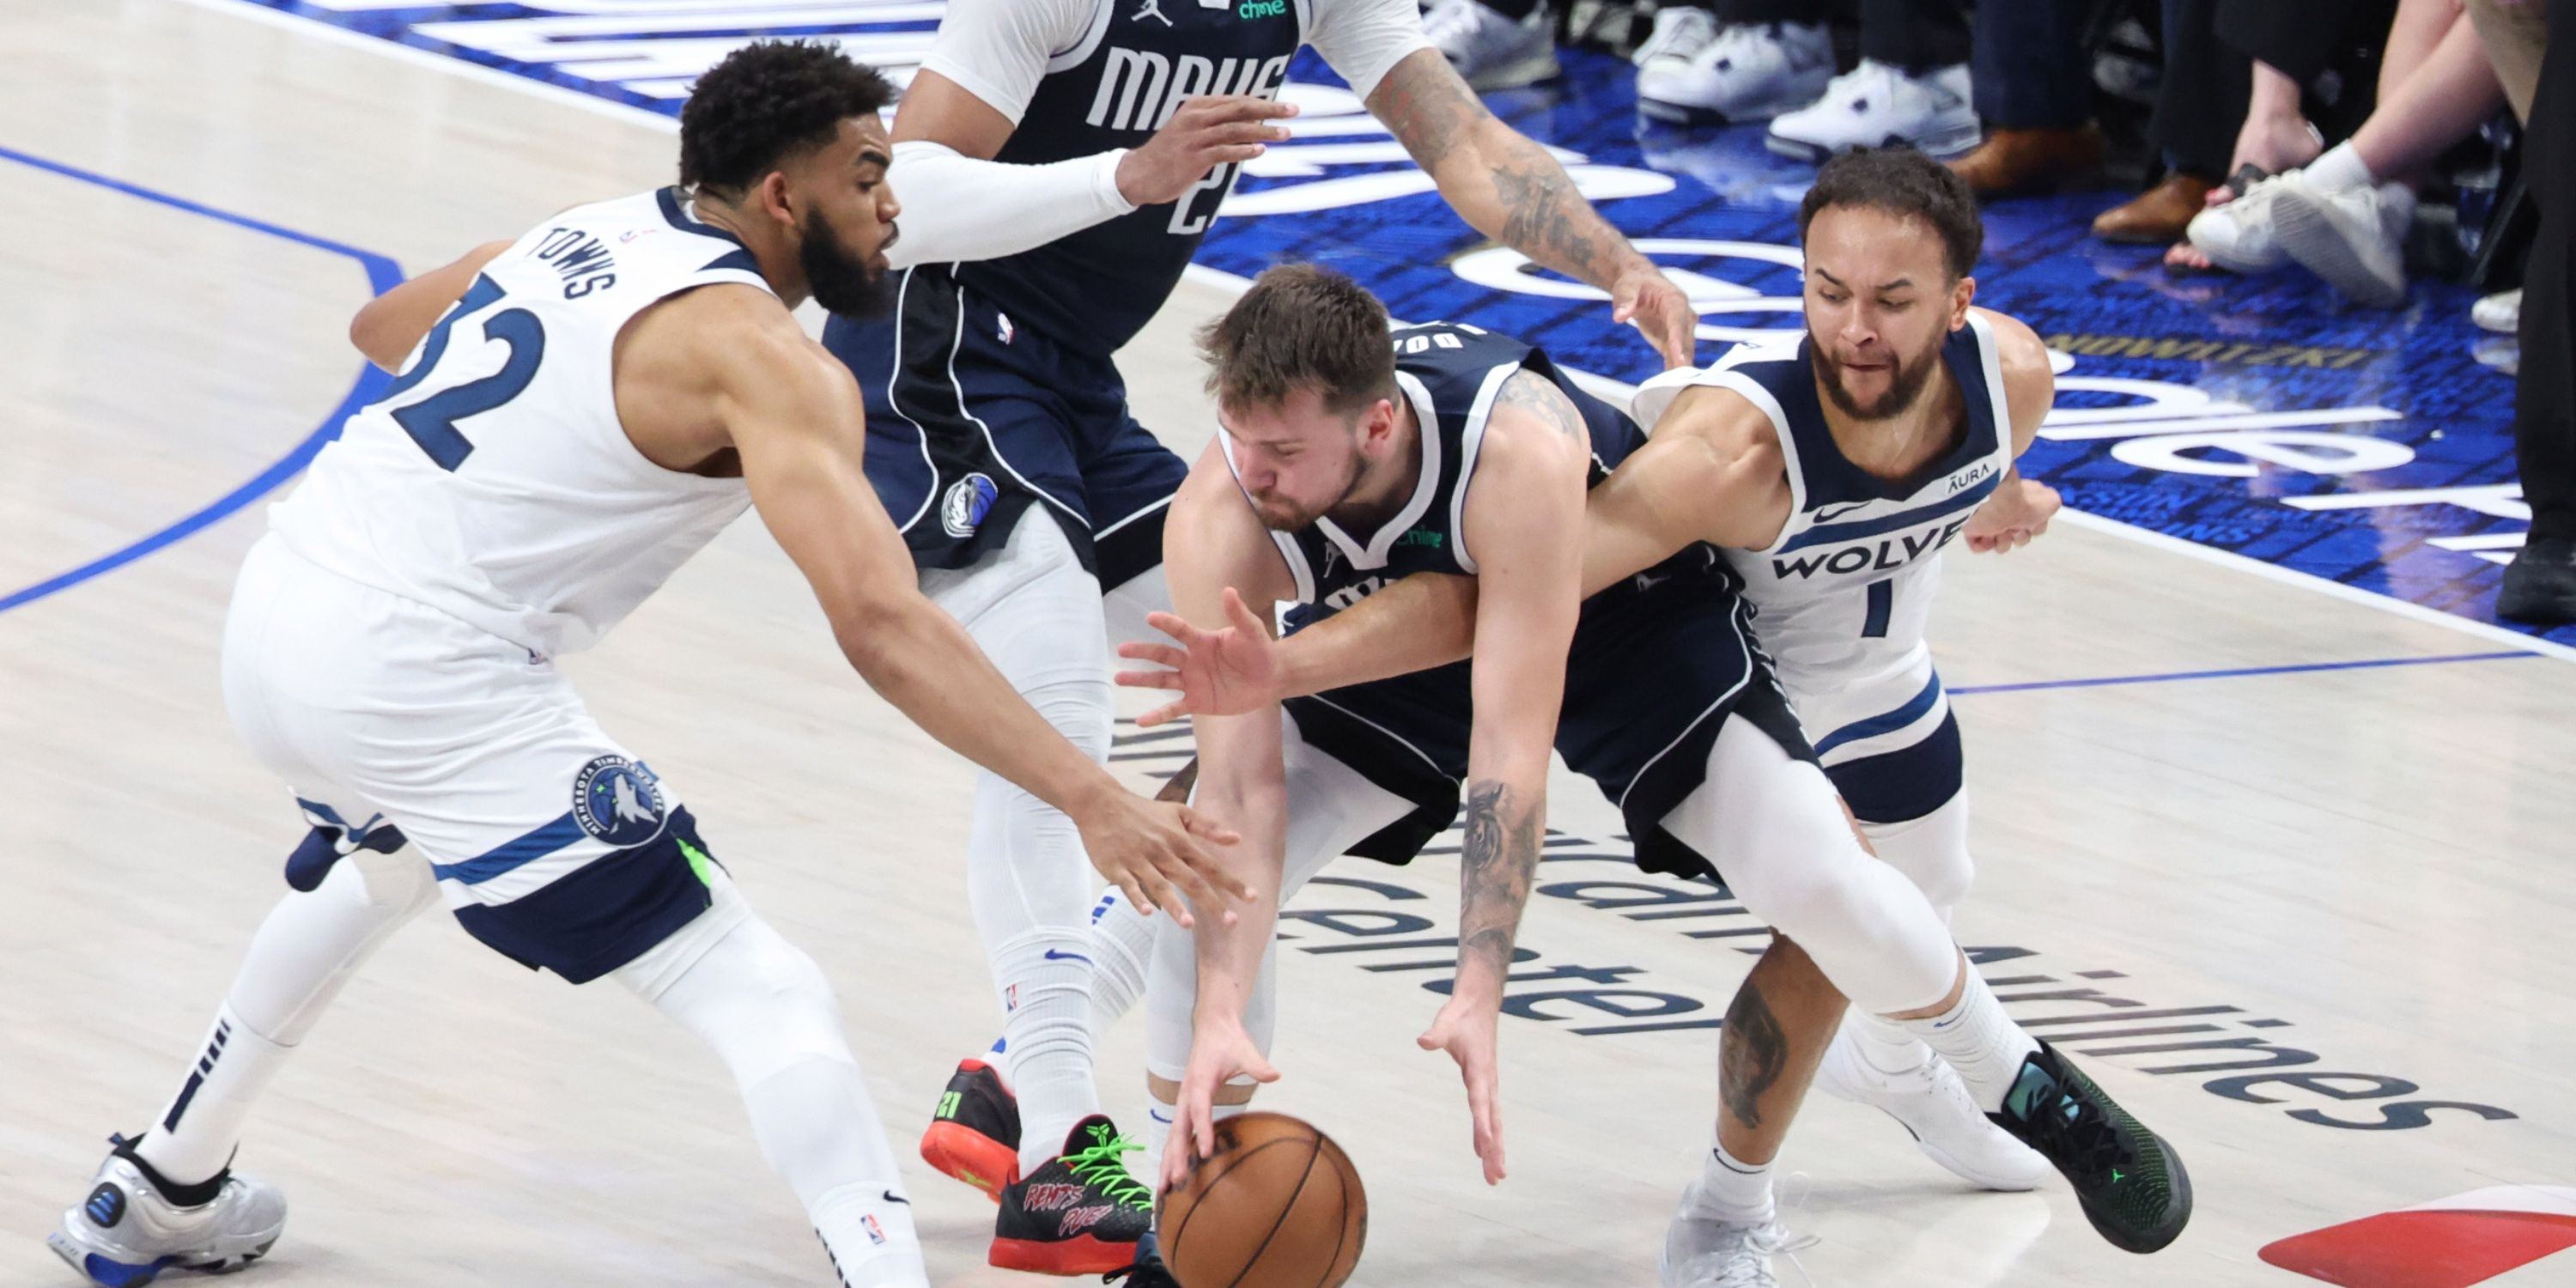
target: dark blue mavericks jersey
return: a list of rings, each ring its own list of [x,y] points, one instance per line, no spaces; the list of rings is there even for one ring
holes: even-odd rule
[[[1187,97],[1246,94],[1275,99],[1305,35],[1307,4],[1227,0],[1216,8],[1196,0],[1158,0],[1149,12],[1135,8],[1140,0],[1104,0],[1083,45],[1052,60],[1016,130],[994,159],[1007,164],[1039,165],[1143,145]],[[1066,347],[1104,359],[1134,336],[1168,299],[1236,177],[1237,165],[1217,168],[1176,202],[1148,206],[1015,256],[957,265],[956,277],[1025,327],[1033,327]]]
[[[1749,611],[1732,572],[1713,547],[1698,544],[1586,601],[1571,646],[1556,745],[1570,767],[1594,780],[1624,813],[1640,867],[1680,875],[1714,875],[1713,865],[1661,829],[1661,819],[1703,780],[1709,746],[1729,715],[1751,719],[1796,756],[1813,759],[1752,635]],[[1399,389],[1418,420],[1422,470],[1416,492],[1394,516],[1372,532],[1352,533],[1326,518],[1299,533],[1273,533],[1296,581],[1300,605],[1287,616],[1291,632],[1337,613],[1396,579],[1419,572],[1475,575],[1478,563],[1463,530],[1464,510],[1488,418],[1505,381],[1523,371],[1552,382],[1579,409],[1591,438],[1595,486],[1642,444],[1645,436],[1625,413],[1582,390],[1529,343],[1461,324],[1434,323],[1395,329]],[[1290,700],[1285,706],[1306,741],[1416,805],[1414,814],[1362,842],[1353,853],[1402,864],[1454,820],[1464,779],[1473,711],[1470,661]]]

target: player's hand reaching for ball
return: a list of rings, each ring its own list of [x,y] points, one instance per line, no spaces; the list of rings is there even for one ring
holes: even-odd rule
[[[1117,164],[1116,181],[1121,196],[1137,207],[1177,201],[1216,168],[1262,156],[1267,144],[1287,140],[1288,130],[1274,122],[1296,115],[1296,106],[1249,95],[1197,96],[1186,100],[1146,143],[1128,152]]]
[[[2045,532],[2051,519],[2061,507],[2061,498],[2054,489],[2037,481],[2016,476],[2010,479],[1972,514],[1962,533],[1970,551],[2003,553],[2016,549]]]
[[[1163,670],[1121,671],[1114,677],[1120,686],[1162,689],[1182,696],[1138,718],[1138,727],[1153,727],[1187,715],[1224,716],[1247,714],[1282,698],[1275,641],[1233,588],[1224,590],[1224,606],[1230,625],[1216,630],[1202,630],[1174,613],[1149,613],[1148,623],[1179,643],[1179,647],[1147,642],[1126,642],[1117,646],[1120,657],[1158,664]]]
[[[1185,928],[1194,925],[1186,897],[1202,909],[1216,909],[1229,925],[1236,917],[1224,904],[1254,898],[1252,887],[1225,874],[1205,847],[1236,844],[1240,836],[1195,813],[1187,805],[1149,800],[1121,789],[1107,792],[1073,817],[1095,868],[1148,916],[1162,908]]]
[[[1260,1083],[1276,1082],[1280,1076],[1261,1053],[1239,1020],[1200,1018],[1195,1027],[1190,1058],[1174,1112],[1173,1127],[1160,1168],[1160,1190],[1170,1190],[1185,1180],[1195,1161],[1212,1156],[1215,1150],[1213,1103],[1216,1091],[1242,1076]]]
[[[1424,1051],[1445,1050],[1457,1062],[1467,1094],[1472,1122],[1474,1149],[1482,1164],[1484,1178],[1489,1185],[1498,1184],[1506,1175],[1503,1136],[1499,1116],[1499,1083],[1497,1039],[1499,1003],[1453,995],[1417,1043]]]

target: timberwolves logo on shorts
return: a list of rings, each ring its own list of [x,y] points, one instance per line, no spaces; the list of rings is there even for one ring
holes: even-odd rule
[[[573,809],[575,818],[588,835],[621,850],[649,841],[661,831],[664,821],[664,801],[655,776],[643,765],[613,754],[596,758],[581,771],[575,783]]]
[[[997,485],[986,475],[979,472],[966,475],[948,489],[943,498],[941,508],[943,529],[952,537],[963,538],[971,536],[984,519],[998,495]]]

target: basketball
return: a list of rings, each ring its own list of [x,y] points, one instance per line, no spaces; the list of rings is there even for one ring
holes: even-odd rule
[[[1347,1280],[1360,1257],[1367,1229],[1367,1200],[1356,1170],[1337,1143],[1303,1120],[1277,1113],[1250,1113],[1216,1124],[1214,1154],[1198,1162],[1181,1183],[1161,1196],[1161,1246],[1168,1268],[1184,1288],[1336,1288]]]

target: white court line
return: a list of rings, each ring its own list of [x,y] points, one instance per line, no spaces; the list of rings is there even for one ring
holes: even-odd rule
[[[2576,664],[2576,648],[2477,621],[2112,520],[2068,509],[2060,511],[2060,521],[2289,585],[2482,639]],[[237,0],[174,0],[209,10],[230,13],[453,74],[676,134],[677,120],[659,113],[356,32]],[[1239,295],[1252,284],[1249,278],[1194,263],[1185,268],[1184,279]],[[1634,386],[1567,368],[1570,377],[1607,397],[1624,400]]]

